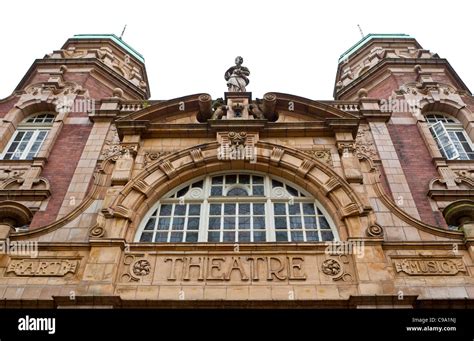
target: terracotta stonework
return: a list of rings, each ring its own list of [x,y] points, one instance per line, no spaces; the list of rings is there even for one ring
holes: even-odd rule
[[[357,307],[382,305],[395,307],[460,306],[474,305],[474,160],[445,159],[434,140],[426,114],[436,113],[452,117],[472,143],[474,139],[474,97],[446,60],[420,46],[416,40],[404,35],[367,35],[359,46],[344,53],[339,62],[333,101],[318,101],[271,91],[256,99],[251,92],[226,92],[217,100],[206,94],[187,95],[171,100],[151,100],[143,57],[114,35],[78,35],[68,40],[61,49],[35,61],[12,95],[0,101],[0,151],[0,297],[4,306],[61,307],[82,305],[138,307],[193,306],[237,306],[243,301],[260,306]],[[225,210],[237,201],[239,210],[251,204],[253,239],[212,239],[211,211],[206,208],[222,202],[224,220],[245,222],[242,214]],[[55,120],[41,127],[49,132],[35,155],[25,159],[4,157],[18,131],[33,129],[27,119],[42,113],[52,113]],[[319,231],[314,239],[308,229],[299,240],[293,225],[287,230],[288,241],[282,242],[277,207],[288,207],[287,224],[303,224],[318,219]],[[148,230],[157,219],[168,224],[171,236],[164,242],[157,239],[164,227],[160,223]],[[184,228],[174,224],[182,207],[188,241],[180,242]],[[173,208],[168,215],[160,213],[166,205]],[[199,231],[190,227],[193,219],[199,223]],[[257,222],[264,222],[259,239]],[[223,194],[211,195],[219,185]],[[257,207],[265,207],[264,213],[257,213]],[[233,202],[230,193],[239,193]],[[222,235],[229,233],[223,224]],[[192,206],[201,210],[192,214]],[[142,236],[150,231],[150,240]],[[93,296],[104,300],[87,300]]]

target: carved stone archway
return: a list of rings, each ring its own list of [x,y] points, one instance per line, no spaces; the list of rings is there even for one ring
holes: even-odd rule
[[[124,238],[128,241],[132,241],[138,226],[148,210],[166,193],[183,183],[197,177],[221,171],[236,170],[256,171],[280,177],[301,187],[313,195],[325,208],[334,222],[342,240],[352,237],[365,237],[365,229],[373,222],[360,217],[368,215],[370,208],[364,206],[361,200],[346,181],[328,166],[304,153],[287,147],[266,142],[259,142],[255,145],[257,149],[257,156],[255,162],[239,160],[225,161],[218,159],[218,143],[214,142],[186,149],[182,151],[164,156],[148,166],[132,180],[127,183],[113,202],[108,208],[104,225],[107,237],[112,238]]]

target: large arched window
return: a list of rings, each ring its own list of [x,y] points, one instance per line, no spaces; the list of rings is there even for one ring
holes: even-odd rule
[[[138,230],[136,241],[145,242],[225,242],[229,243],[242,242],[305,242],[331,241],[338,237],[330,220],[321,205],[307,193],[293,185],[267,175],[242,173],[238,174],[233,173],[209,176],[195,180],[188,184],[177,189],[166,195],[148,212]]]
[[[31,116],[22,121],[18,126],[17,129],[10,140],[2,155],[2,159],[7,160],[30,160],[37,155],[54,121],[55,115],[48,113],[43,113]]]
[[[435,140],[442,155],[449,160],[459,159],[460,160],[474,160],[474,147],[470,139],[465,132],[461,123],[454,118],[453,117],[438,113],[430,113],[425,115],[427,121],[432,135]]]

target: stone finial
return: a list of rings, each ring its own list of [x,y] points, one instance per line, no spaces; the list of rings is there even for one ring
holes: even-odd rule
[[[368,92],[365,88],[361,88],[357,93],[357,95],[359,99],[362,98],[367,98],[368,94]]]
[[[114,88],[113,91],[113,97],[123,98],[123,94],[124,94],[122,89],[118,88]]]

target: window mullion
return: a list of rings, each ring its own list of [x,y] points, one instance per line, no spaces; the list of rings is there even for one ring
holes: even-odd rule
[[[208,228],[209,214],[209,210],[210,206],[208,201],[210,190],[210,177],[206,177],[203,181],[203,187],[204,199],[201,206],[201,217],[199,225],[198,238],[198,242],[208,242]]]
[[[31,149],[34,142],[38,136],[39,132],[39,130],[33,130],[33,133],[30,138],[20,158],[24,160],[25,159],[26,159]]]

